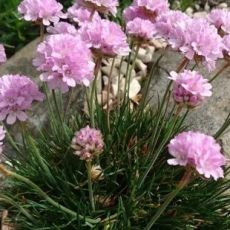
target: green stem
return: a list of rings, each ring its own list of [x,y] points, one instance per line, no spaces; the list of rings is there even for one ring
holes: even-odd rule
[[[20,149],[18,148],[17,144],[11,135],[6,126],[2,123],[3,126],[5,131],[6,131],[7,136],[10,143],[13,148],[19,153],[21,153]]]
[[[127,96],[126,98],[128,101],[130,88],[131,78],[132,72],[135,66],[136,62],[140,47],[140,44],[138,44],[135,51],[133,62],[129,71],[127,85],[125,87],[125,91],[127,86]]]
[[[30,214],[27,210],[22,207],[16,202],[10,198],[2,194],[0,196],[0,202],[4,202],[16,207],[16,208],[22,212],[20,213],[24,213],[22,214],[27,217],[30,221],[34,222],[35,220]]]
[[[98,74],[101,66],[102,58],[103,57],[98,57],[96,63],[94,74],[95,74],[95,78],[94,78],[91,90],[90,101],[89,106],[90,104],[89,112],[90,110],[90,114],[91,126],[94,127],[95,127],[95,121],[94,117],[95,111],[95,102],[94,98],[95,100],[97,96],[97,84]]]
[[[122,57],[120,63],[119,68],[118,83],[118,89],[117,93],[118,91],[117,100],[117,104],[119,113],[120,115],[120,106],[121,94],[120,96],[121,92],[121,69],[124,59],[124,57]]]
[[[40,22],[40,42],[43,42],[44,38],[45,30],[45,28],[42,22]]]
[[[91,161],[87,161],[86,164],[88,179],[88,183],[89,197],[91,205],[93,212],[95,212],[95,207],[94,198],[92,184],[91,174],[92,166]]]
[[[225,64],[213,77],[209,80],[209,84],[210,83],[213,81],[222,73],[230,66],[230,61],[229,61],[226,63]]]
[[[32,188],[42,197],[49,203],[58,209],[70,215],[70,216],[78,218],[87,222],[91,224],[95,224],[100,222],[100,219],[95,219],[87,218],[64,206],[60,204],[47,195],[44,191],[30,180],[27,178],[18,174],[8,170],[1,164],[0,165],[0,170],[5,176],[9,176],[14,178],[17,180],[22,182],[26,184]]]
[[[23,145],[24,149],[25,152],[26,150],[26,144],[25,139],[26,127],[24,122],[20,121],[19,123],[20,123],[21,132]]]
[[[70,107],[72,101],[73,95],[73,90],[71,87],[69,94],[66,107],[65,106],[63,118],[65,120],[66,115]]]
[[[173,191],[169,194],[168,195],[165,201],[153,217],[145,228],[144,230],[151,230],[152,228],[152,227],[165,210],[171,202],[185,186],[190,182],[192,172],[189,168],[185,173],[181,180],[174,191]]]
[[[110,92],[112,80],[112,74],[114,67],[115,62],[115,58],[113,58],[113,59],[110,71],[108,78],[108,82],[107,95],[107,105],[106,112],[107,124],[109,132],[110,132],[110,109],[109,105],[110,97]]]
[[[52,96],[54,101],[54,105],[57,113],[58,114],[58,118],[59,118],[61,124],[62,124],[62,120],[58,105],[56,96],[55,91],[56,90],[52,90]]]

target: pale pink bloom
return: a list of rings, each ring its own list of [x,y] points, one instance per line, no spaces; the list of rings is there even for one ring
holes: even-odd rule
[[[6,63],[6,55],[4,47],[1,43],[0,45],[0,64],[4,63],[5,61]]]
[[[138,18],[137,18],[133,20],[128,22],[127,25],[127,33],[133,37],[139,39],[137,40],[142,40],[146,41],[152,39],[156,32],[155,26],[151,21]]]
[[[197,60],[203,62],[208,69],[209,70],[213,70],[215,67],[216,62],[219,58],[223,58],[223,46],[222,39],[219,35],[217,29],[212,25],[210,25],[208,21],[204,19],[194,19],[190,22],[189,22],[187,26],[184,35],[185,39],[185,43],[178,49],[190,60],[195,59],[197,62]],[[178,34],[179,38],[182,34]]]
[[[223,37],[224,50],[224,54],[228,55],[229,57],[230,55],[230,35],[227,35]]]
[[[69,34],[57,34],[48,36],[46,40],[39,45],[37,49],[37,56],[32,63],[37,67],[38,70],[44,72],[40,77],[42,81],[48,82],[48,86],[52,89],[60,88],[62,92],[68,91],[69,87],[74,87],[77,85],[82,85],[89,86],[94,77],[94,64],[91,52],[85,43],[81,39],[78,35],[73,36]]]
[[[230,32],[230,14],[229,10],[225,9],[213,9],[208,16],[209,21],[216,26],[217,29],[220,30],[222,30],[218,32],[220,32],[222,35],[222,32],[229,34]]]
[[[98,12],[94,12],[92,11],[94,10],[79,6],[80,5],[76,3],[68,9],[68,17],[72,19],[72,20],[80,25],[80,26],[85,23],[95,20],[100,19]]]
[[[180,11],[176,11],[170,10],[165,13],[160,15],[157,19],[156,23],[156,27],[159,34],[159,35],[168,40],[169,39],[174,37],[173,34],[175,34],[178,29],[178,27],[181,28],[182,31],[186,29],[187,24],[192,20],[189,16],[184,13]]]
[[[115,16],[117,12],[117,8],[119,4],[118,0],[77,0],[76,3],[81,6],[88,8],[94,11],[97,11],[101,13],[109,13],[109,12]]]
[[[77,29],[72,25],[66,22],[59,22],[55,24],[53,25],[55,26],[51,26],[47,27],[47,32],[51,34],[67,34],[65,33],[75,35],[77,34]]]
[[[5,75],[0,78],[0,120],[2,121],[6,119],[7,124],[14,124],[17,119],[21,121],[25,121],[28,117],[27,116],[26,111],[30,109],[33,101],[42,101],[44,96],[39,90],[37,85],[26,76],[14,75]]]
[[[113,57],[117,55],[123,56],[127,56],[128,55],[130,50],[127,42],[127,38],[125,34],[117,23],[102,19],[103,20],[96,20],[89,23],[83,25],[80,30],[80,34],[83,41],[85,41],[92,50],[96,53],[100,55],[104,55],[106,56]]]
[[[0,126],[0,155],[3,151],[3,140],[5,139],[5,135],[6,131],[5,131],[3,126]]]
[[[168,164],[173,165],[177,165],[194,167],[197,171],[200,174],[207,178],[213,177],[215,181],[216,179],[224,177],[224,172],[222,168],[226,163],[226,158],[222,155],[220,146],[213,137],[197,132],[188,131],[190,132],[185,132],[181,133],[171,140],[168,146],[168,151],[174,158],[168,160]]]
[[[56,23],[58,22],[60,18],[66,18],[65,14],[62,12],[63,6],[55,0],[23,0],[18,7],[19,12],[23,17],[26,21],[42,21],[43,24],[47,26],[50,25],[50,22]]]
[[[96,156],[97,156],[103,152],[103,150],[104,144],[102,135],[100,131],[100,130],[95,129],[88,126],[85,127],[76,132],[74,137],[72,141],[72,147],[75,151],[74,154],[80,157],[81,160],[91,160]]]
[[[193,107],[198,105],[202,102],[203,102],[205,98],[209,97],[213,94],[212,93],[211,91],[212,87],[210,83],[208,83],[208,80],[203,78],[204,77],[197,72],[196,71],[184,70],[185,71],[181,73],[171,72],[170,75],[171,75],[170,79],[174,81],[173,88],[173,94],[174,100],[178,103],[184,104]]]
[[[168,0],[134,0],[133,5],[136,6],[145,8],[147,10],[152,13],[156,14],[156,16],[165,12],[169,10],[169,5]]]
[[[146,20],[148,20],[152,22],[155,22],[156,18],[157,17],[155,13],[149,12],[146,8],[142,7],[135,6],[131,5],[125,9],[123,13],[123,17],[126,23],[135,19],[136,18],[140,18]]]

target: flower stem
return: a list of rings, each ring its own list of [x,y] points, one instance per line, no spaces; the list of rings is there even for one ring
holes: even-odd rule
[[[95,212],[95,207],[94,198],[92,184],[92,180],[91,175],[92,165],[91,161],[87,161],[86,164],[88,179],[88,183],[89,197],[91,205],[93,212]]]
[[[90,118],[92,127],[95,127],[95,121],[94,117],[95,109],[95,103],[97,95],[97,81],[100,68],[101,67],[102,57],[98,57],[96,61],[96,64],[94,72],[95,78],[94,78],[91,90],[90,101],[90,109],[89,107],[90,114]]]
[[[95,219],[87,218],[66,207],[60,204],[54,200],[46,193],[39,187],[30,180],[27,178],[11,171],[10,171],[7,169],[1,164],[0,165],[0,172],[1,172],[6,176],[12,177],[19,181],[20,181],[26,184],[32,188],[42,197],[49,203],[55,207],[68,214],[74,217],[76,217],[89,223],[94,224],[99,223],[100,221],[100,219]]]
[[[189,63],[189,59],[188,59],[185,57],[178,66],[176,70],[177,73],[179,73],[185,68],[186,68]]]
[[[45,28],[42,22],[40,22],[40,42],[43,42],[44,38],[45,30]]]
[[[192,173],[192,170],[189,168],[185,173],[180,181],[177,186],[175,190],[174,190],[170,193],[168,195],[165,201],[153,217],[145,228],[144,230],[148,230],[152,229],[152,227],[165,210],[171,202],[178,194],[190,181]]]
[[[107,95],[107,109],[106,107],[107,111],[106,109],[107,125],[110,133],[110,108],[109,104],[110,98],[110,94],[112,79],[112,75],[114,67],[115,62],[115,58],[113,58],[113,59],[110,71],[108,78],[108,82]]]
[[[229,61],[226,63],[225,64],[213,77],[209,80],[209,84],[210,83],[213,81],[222,73],[230,66],[230,61]]]
[[[56,90],[52,90],[52,97],[53,95],[54,104],[56,111],[58,115],[58,117],[62,125],[62,120],[58,105],[56,96],[55,91]]]

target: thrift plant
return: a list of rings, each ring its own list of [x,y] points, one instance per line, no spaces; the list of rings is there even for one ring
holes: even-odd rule
[[[0,76],[0,152],[1,156],[0,171],[4,178],[1,182],[0,203],[0,211],[8,210],[7,222],[2,220],[3,227],[11,227],[15,229],[38,229],[42,230],[67,229],[107,229],[122,230],[179,229],[183,230],[198,229],[230,229],[230,170],[228,166],[229,159],[222,146],[220,138],[230,126],[230,113],[216,133],[207,135],[198,130],[192,130],[185,123],[188,114],[209,100],[215,92],[214,80],[230,67],[230,48],[229,11],[215,9],[205,18],[195,19],[179,11],[171,10],[167,0],[135,0],[122,13],[122,23],[118,25],[117,15],[119,2],[115,0],[76,0],[70,8],[65,11],[63,6],[57,0],[22,0],[18,7],[18,11],[23,19],[37,25],[40,29],[40,39],[33,62],[34,67],[40,72],[40,77],[34,79],[14,73]],[[182,56],[176,68],[168,72],[166,91],[154,100],[158,103],[153,108],[150,104],[152,80],[158,78],[158,72],[161,61],[168,49]],[[136,66],[143,65],[138,58],[142,49],[154,49],[155,53],[146,69],[145,77],[141,79],[133,73]],[[4,47],[0,44],[0,65],[6,61]],[[107,76],[101,76],[101,71],[105,66],[109,68]],[[215,69],[218,61],[224,63],[220,69]],[[204,67],[206,73],[199,73],[200,67]],[[77,104],[80,98],[82,102],[79,109]],[[114,73],[115,66],[119,70]],[[31,122],[32,116],[36,123]]]

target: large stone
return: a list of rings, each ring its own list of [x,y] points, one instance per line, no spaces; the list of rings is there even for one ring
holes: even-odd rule
[[[192,128],[190,129],[204,132],[211,135],[215,134],[224,122],[226,118],[230,112],[230,68],[223,73],[212,83],[213,87],[213,95],[203,104],[199,107],[193,110],[189,115],[187,120],[187,124]],[[162,95],[166,87],[168,80],[168,72],[175,71],[177,66],[181,61],[183,57],[177,53],[172,51],[168,51],[163,58],[160,63],[160,71],[159,75],[155,76],[155,81],[152,82],[151,90],[150,95],[155,95],[155,98],[157,94]],[[230,132],[228,131],[222,138],[223,143],[226,154],[230,155]],[[202,73],[205,78],[210,78],[216,73],[209,73],[206,69],[202,68],[197,69]],[[224,63],[218,63],[217,70],[219,70]],[[156,102],[155,99],[151,102],[154,106]],[[156,56],[157,59],[157,53]]]
[[[3,63],[0,67],[0,76],[4,75],[5,74],[22,74],[36,78],[40,75],[39,74],[33,66],[32,63],[32,61],[36,54],[36,48],[39,42],[39,38],[33,41],[23,48],[13,56],[4,64]]]

